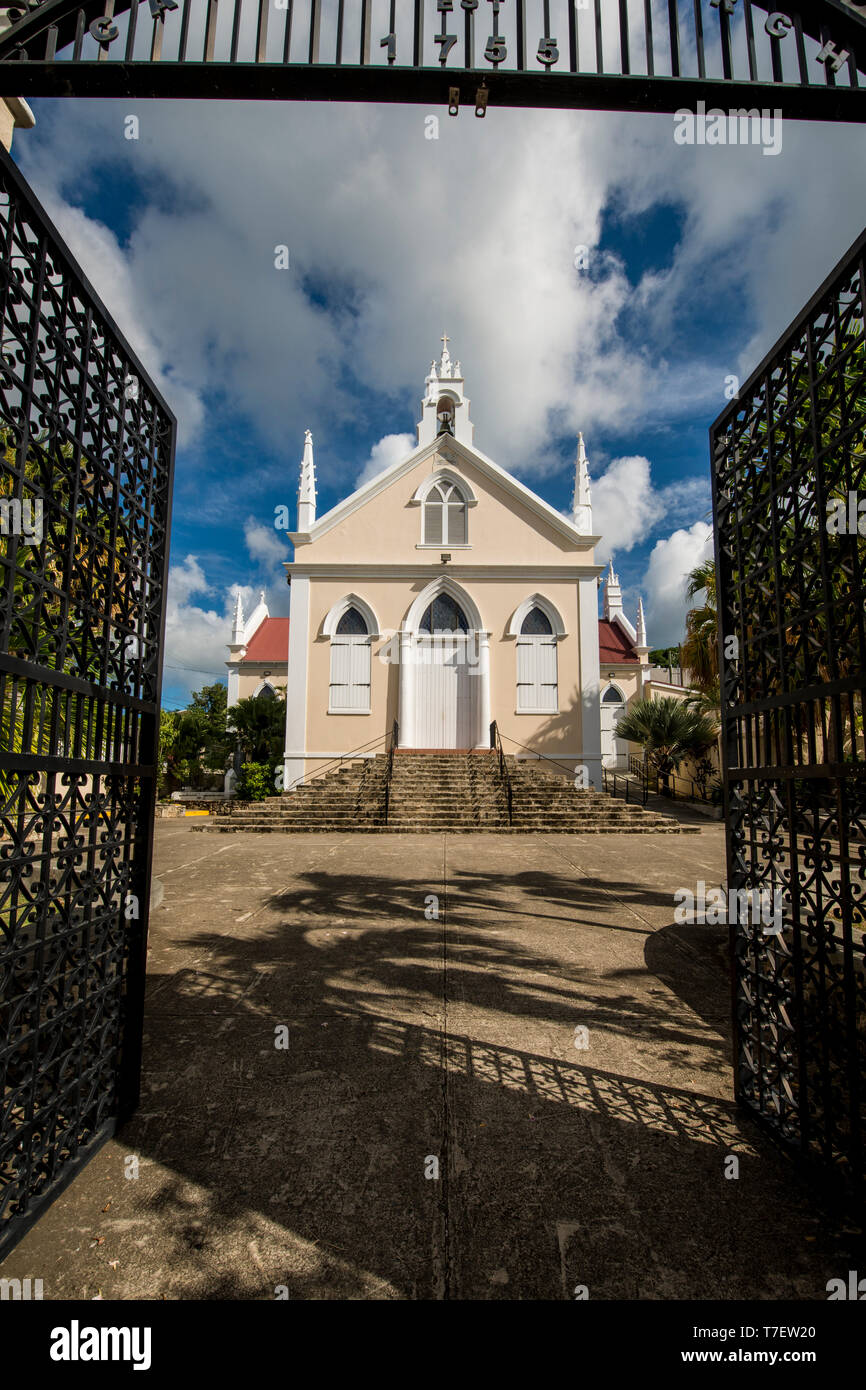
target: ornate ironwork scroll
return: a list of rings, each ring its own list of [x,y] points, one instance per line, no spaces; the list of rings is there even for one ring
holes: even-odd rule
[[[781,894],[781,933],[744,919],[731,926],[738,1096],[783,1142],[863,1187],[866,1107],[866,746],[863,725],[866,687],[866,241],[865,232],[711,429],[722,664],[723,735],[728,824],[729,887],[766,889]]]
[[[821,119],[866,120],[866,0],[764,0],[760,5],[747,0],[398,0],[80,0],[5,0],[10,26],[0,37],[0,64],[15,64],[6,89],[20,95],[228,97],[439,103],[456,115],[462,101],[484,114],[489,100],[498,105],[660,111],[739,111]]]
[[[174,417],[4,151],[0,153],[0,805],[0,1254],[13,1243],[137,1101],[159,715],[161,660],[175,428]]]

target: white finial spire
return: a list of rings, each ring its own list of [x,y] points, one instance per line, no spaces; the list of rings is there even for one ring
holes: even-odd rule
[[[442,335],[443,348],[438,373],[439,379],[450,379],[452,376],[452,367],[450,355],[447,348],[448,338],[447,334]]]
[[[636,654],[642,668],[648,668],[650,664],[649,655],[649,645],[647,639],[645,618],[642,597],[639,597],[636,631],[636,636],[634,645]]]
[[[300,481],[298,495],[298,532],[308,532],[316,522],[316,485],[312,433],[306,429],[304,449],[300,472]]]
[[[578,448],[575,466],[575,477],[573,497],[572,516],[573,525],[582,534],[591,536],[593,529],[590,483],[587,460],[582,433],[578,434]]]
[[[642,600],[642,595],[639,599],[636,628],[636,643],[637,647],[647,647],[645,618]]]
[[[611,557],[605,588],[604,603],[604,618],[608,621],[612,621],[615,616],[624,617],[622,605],[622,595],[618,577],[614,571]]]
[[[244,619],[241,593],[239,589],[236,598],[232,629],[231,644],[236,645],[243,644],[244,638]]]

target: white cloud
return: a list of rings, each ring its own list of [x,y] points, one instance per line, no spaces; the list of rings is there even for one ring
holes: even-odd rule
[[[550,427],[569,433],[628,428],[641,420],[671,420],[724,407],[724,375],[753,366],[863,225],[866,190],[855,179],[839,183],[837,170],[859,162],[859,130],[841,124],[787,123],[783,152],[769,161],[756,150],[676,147],[671,116],[497,110],[495,122],[441,122],[438,141],[425,140],[422,108],[276,103],[149,103],[136,148],[122,140],[122,102],[37,103],[37,128],[19,140],[18,156],[102,294],[161,378],[176,409],[195,422],[205,393],[227,398],[275,440],[309,425],[321,440],[337,425],[352,424],[367,392],[388,393],[394,429],[413,424],[426,370],[444,326],[464,367],[480,448],[528,475],[547,472]],[[661,202],[681,214],[667,266],[652,265],[632,283],[617,256],[597,250],[605,214],[613,205],[636,222]],[[103,170],[130,165],[153,197],[138,210],[126,245],[64,202],[86,195],[97,152]],[[682,354],[698,302],[743,305],[754,315],[738,355],[710,332]],[[276,244],[290,246],[290,269],[274,269]],[[589,271],[574,268],[574,246],[590,247]],[[457,175],[472,198],[448,197]]]
[[[168,603],[175,601],[180,604],[185,603],[192,593],[208,593],[212,591],[196,555],[188,555],[183,561],[171,565],[168,583]]]
[[[679,521],[690,524],[699,512],[707,512],[710,505],[710,488],[708,475],[685,478],[659,489],[654,485],[651,463],[644,455],[615,458],[603,474],[591,481],[594,532],[603,538],[595,550],[597,563],[605,563],[615,552],[627,552],[649,540],[663,520],[670,524]]]
[[[355,481],[355,489],[360,488],[379,474],[407,457],[417,445],[416,437],[407,433],[385,435],[373,446],[369,458]]]
[[[236,597],[240,593],[245,617],[253,612],[263,591],[263,584],[245,585],[234,583],[221,589],[210,582],[197,556],[189,555],[170,566],[166,614],[165,665],[164,685],[177,692],[180,687],[186,693],[226,677],[225,669]],[[285,589],[279,564],[288,555],[280,539],[250,518],[243,529],[247,549],[254,560],[274,572],[273,582],[264,586],[264,594],[270,613],[278,612],[285,599]],[[211,599],[209,606],[194,600]]]
[[[174,371],[157,334],[148,328],[141,304],[148,291],[136,281],[131,261],[121,249],[116,237],[110,229],[49,191],[44,197],[46,208],[88,278],[94,283],[106,307],[177,417],[180,443],[188,443],[200,429],[205,417],[200,393]]]
[[[189,555],[181,563],[170,566],[166,611],[165,684],[174,687],[183,684],[188,690],[213,683],[224,666],[228,636],[228,595],[223,595],[223,612],[192,602],[193,596],[213,595],[215,591],[209,583],[196,557]]]
[[[244,538],[247,550],[254,561],[269,569],[273,569],[290,558],[288,551],[282,539],[283,533],[257,522],[252,518],[248,518],[244,525]]]
[[[614,459],[604,474],[591,483],[594,531],[604,538],[596,550],[597,563],[605,563],[613,552],[631,549],[635,544],[645,540],[654,525],[664,513],[664,503],[652,485],[650,461],[642,455]]]
[[[651,646],[658,647],[678,644],[683,640],[685,615],[689,604],[686,598],[686,580],[689,573],[713,553],[713,529],[705,521],[696,521],[691,527],[674,531],[670,536],[657,542],[650,555],[646,576],[646,590],[649,598],[646,606],[647,634]]]

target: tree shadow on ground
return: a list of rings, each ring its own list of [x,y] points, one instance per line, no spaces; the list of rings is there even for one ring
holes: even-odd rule
[[[844,1243],[785,1164],[726,1099],[727,978],[700,966],[701,941],[668,926],[647,937],[647,967],[685,1002],[647,988],[644,974],[585,966],[538,935],[565,921],[576,944],[610,930],[610,893],[646,910],[671,904],[668,896],[627,883],[606,883],[607,890],[562,875],[465,873],[446,899],[446,922],[423,919],[425,891],[390,877],[316,872],[301,874],[298,887],[270,899],[256,918],[223,932],[191,928],[170,946],[189,953],[175,971],[149,979],[142,1107],[123,1132],[123,1143],[169,1171],[141,1207],[163,1231],[169,1297],[270,1298],[279,1284],[294,1298],[563,1298],[584,1283],[593,1298],[824,1298],[826,1280],[847,1267]],[[700,1051],[709,1094],[562,1060],[508,1043],[509,1023],[571,1026],[588,1018],[610,1034]],[[444,1014],[454,1000],[485,1028],[485,1039],[444,1026]],[[527,922],[525,941],[505,940],[489,925],[504,915]],[[729,1154],[739,1156],[739,1179],[723,1176]],[[288,1049],[275,1048],[275,1028],[288,1028]],[[442,960],[447,933],[447,999],[443,994]]]

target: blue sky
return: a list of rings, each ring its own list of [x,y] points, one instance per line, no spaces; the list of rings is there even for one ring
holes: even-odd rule
[[[759,148],[690,148],[674,144],[673,117],[490,110],[484,121],[441,114],[438,140],[426,139],[424,107],[33,100],[36,128],[15,134],[15,157],[179,416],[165,701],[173,708],[222,671],[235,586],[248,602],[264,587],[273,613],[289,611],[279,560],[290,550],[272,524],[276,505],[294,507],[304,430],[314,431],[320,514],[352,490],[372,458],[389,461],[416,427],[425,375],[445,329],[462,363],[479,447],[562,511],[570,508],[577,429],[585,432],[596,521],[622,580],[628,613],[643,593],[652,645],[676,642],[682,631],[684,575],[710,545],[707,427],[725,404],[725,377],[747,375],[863,227],[866,215],[862,138],[855,128],[786,122],[782,152],[768,159]],[[124,139],[125,117],[139,116],[140,140]],[[274,269],[276,245],[289,246],[289,270]],[[588,247],[589,266],[574,266],[578,245]]]

